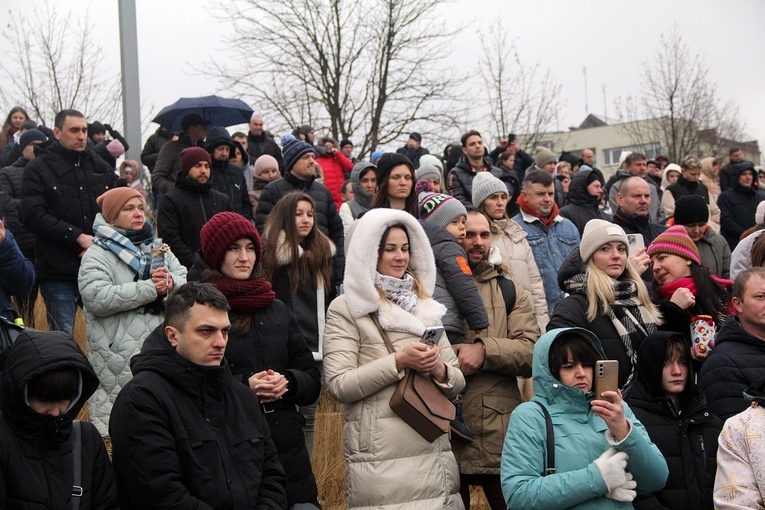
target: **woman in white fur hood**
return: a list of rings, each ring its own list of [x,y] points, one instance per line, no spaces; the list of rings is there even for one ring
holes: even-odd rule
[[[435,286],[436,272],[433,254],[426,235],[416,219],[406,212],[389,209],[375,209],[368,212],[349,229],[346,247],[345,293],[330,303],[324,337],[324,377],[329,393],[342,404],[346,421],[343,436],[345,457],[347,465],[346,495],[349,508],[463,509],[459,491],[459,473],[447,434],[429,443],[390,409],[389,400],[406,367],[428,373],[445,395],[451,399],[464,387],[465,381],[450,345],[443,334],[436,347],[430,347],[419,341],[426,327],[439,325],[446,308],[429,297]],[[397,352],[390,353],[370,314],[376,314]]]

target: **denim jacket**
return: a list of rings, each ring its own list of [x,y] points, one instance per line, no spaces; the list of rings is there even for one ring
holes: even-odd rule
[[[580,236],[577,229],[571,221],[557,214],[548,230],[537,217],[535,217],[522,211],[513,218],[527,233],[527,241],[531,248],[542,278],[550,317],[558,302],[564,298],[565,294],[559,287],[557,281],[557,273],[567,255],[580,244]]]

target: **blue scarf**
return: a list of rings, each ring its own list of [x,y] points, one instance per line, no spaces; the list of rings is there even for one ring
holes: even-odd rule
[[[113,253],[123,262],[129,266],[138,276],[138,280],[146,280],[150,279],[151,259],[150,246],[154,239],[154,232],[148,221],[141,230],[126,230],[104,224],[94,226],[95,237],[93,243]]]

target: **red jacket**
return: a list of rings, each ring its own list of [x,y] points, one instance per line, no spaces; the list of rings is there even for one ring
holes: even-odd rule
[[[336,206],[339,209],[343,202],[341,191],[343,183],[345,180],[345,174],[349,173],[353,168],[353,164],[341,151],[337,150],[333,154],[319,155],[316,160],[323,170],[324,178],[324,185],[328,188],[331,193]]]

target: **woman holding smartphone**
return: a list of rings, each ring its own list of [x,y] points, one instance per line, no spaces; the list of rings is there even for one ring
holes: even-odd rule
[[[595,219],[589,221],[585,227],[579,249],[571,252],[558,272],[558,281],[561,289],[569,295],[559,302],[547,327],[547,331],[562,327],[581,327],[593,332],[601,340],[607,359],[619,360],[619,388],[623,387],[632,379],[637,350],[642,340],[656,330],[662,319],[657,308],[650,300],[647,288],[628,260],[628,237],[621,227],[607,221]]]
[[[605,391],[600,396],[593,393],[597,361],[605,357],[598,338],[589,331],[579,328],[563,328],[546,332],[535,345],[533,360],[533,381],[535,398],[518,406],[512,414],[503,449],[501,468],[502,489],[509,510],[602,509],[633,508],[631,503],[637,493],[654,492],[664,487],[668,473],[666,462],[630,409],[622,400],[620,391]],[[542,408],[549,414],[552,436],[547,431],[547,419]],[[554,466],[548,463],[548,455],[554,451]],[[554,467],[553,472],[545,471]]]
[[[324,376],[329,393],[342,404],[346,422],[343,433],[346,468],[346,495],[349,508],[371,507],[433,509],[463,509],[463,504],[459,492],[459,471],[446,433],[430,443],[391,410],[389,401],[406,368],[427,373],[444,395],[451,400],[466,384],[446,335],[441,335],[434,346],[420,340],[428,327],[438,326],[446,308],[429,297],[435,286],[436,272],[434,258],[426,234],[417,220],[407,212],[388,209],[372,209],[351,227],[346,238],[348,260],[355,262],[346,266],[345,293],[330,303],[324,337]],[[389,337],[395,352],[389,352],[382,331]],[[377,257],[370,257],[370,249],[377,247]]]

